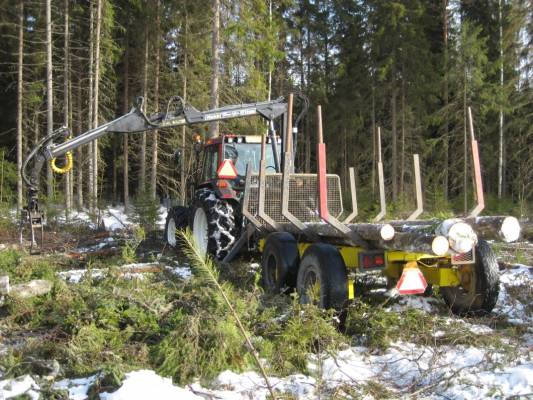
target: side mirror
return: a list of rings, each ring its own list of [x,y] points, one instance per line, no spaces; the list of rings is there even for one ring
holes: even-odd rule
[[[179,170],[181,169],[182,157],[182,151],[181,149],[177,149],[174,153],[173,155],[173,159],[176,169]]]

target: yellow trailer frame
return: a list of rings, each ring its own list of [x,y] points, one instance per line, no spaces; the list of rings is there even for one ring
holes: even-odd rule
[[[399,279],[405,267],[416,267],[422,272],[428,284],[440,287],[452,287],[461,285],[461,269],[458,265],[453,265],[451,256],[438,257],[434,255],[423,253],[418,253],[395,250],[383,250],[385,261],[385,267],[380,269],[386,278]],[[365,252],[365,249],[357,246],[350,246],[340,245],[336,247],[341,255],[347,268],[348,272],[364,272],[359,264],[360,254]],[[354,279],[348,279],[348,299],[355,299]],[[298,242],[297,246],[300,257],[302,257],[306,249],[314,243],[308,242]],[[259,242],[259,251],[263,252],[266,239],[262,238]]]

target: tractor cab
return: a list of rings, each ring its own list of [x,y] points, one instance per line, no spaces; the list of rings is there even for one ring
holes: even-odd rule
[[[247,165],[251,166],[253,173],[257,173],[260,167],[261,153],[261,143],[262,137],[258,135],[237,135],[229,134],[213,138],[200,145],[199,158],[200,168],[198,180],[200,186],[213,186],[220,194],[222,198],[235,198],[243,191]],[[274,154],[271,144],[271,138],[267,136],[266,157],[266,173],[277,173]],[[281,139],[277,137],[278,145],[278,160],[281,144]]]

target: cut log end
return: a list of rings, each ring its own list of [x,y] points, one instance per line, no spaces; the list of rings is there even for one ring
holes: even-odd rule
[[[521,230],[519,222],[517,218],[508,216],[510,217],[505,217],[501,225],[499,232],[498,232],[502,240],[508,243],[516,241],[520,237]]]
[[[446,255],[450,247],[449,242],[446,238],[447,237],[441,236],[439,235],[434,238],[432,242],[431,246],[433,253],[439,256],[443,256]]]
[[[392,240],[393,239],[395,234],[395,230],[392,225],[388,224],[386,224],[381,227],[380,232],[381,238],[386,241]]]

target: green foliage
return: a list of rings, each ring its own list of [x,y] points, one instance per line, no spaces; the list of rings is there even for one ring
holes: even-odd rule
[[[159,218],[159,204],[157,200],[152,198],[150,194],[147,191],[137,196],[133,204],[133,208],[131,216],[131,220],[137,224],[147,232],[151,232],[156,228],[156,224]]]
[[[136,261],[137,257],[136,253],[138,248],[142,242],[146,238],[145,231],[142,227],[136,226],[133,231],[133,237],[127,240],[122,248],[122,258],[125,263],[132,263]]]
[[[337,351],[346,342],[335,326],[333,312],[327,312],[311,305],[301,306],[295,300],[284,323],[280,325],[277,332],[271,332],[271,367],[276,373],[284,375],[299,372],[309,373],[308,369],[309,355],[313,354],[319,356]]]
[[[16,202],[16,192],[17,172],[17,168],[15,163],[11,162],[7,159],[7,155],[8,151],[4,148],[0,146],[0,207],[7,204],[12,204]]]

